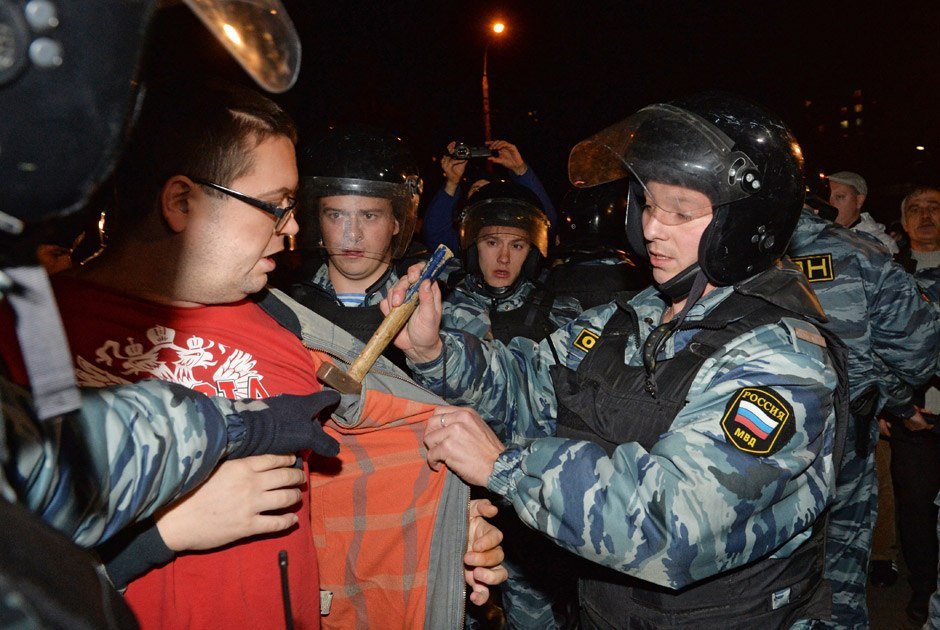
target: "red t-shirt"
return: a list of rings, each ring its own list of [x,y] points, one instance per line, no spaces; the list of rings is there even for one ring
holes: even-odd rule
[[[228,305],[182,308],[162,305],[114,293],[75,278],[56,276],[52,281],[75,362],[78,381],[81,386],[98,387],[153,378],[179,383],[207,394],[238,398],[263,398],[282,393],[307,394],[320,390],[311,356],[295,336],[278,325],[255,304],[249,301]],[[296,526],[280,534],[254,538],[213,551],[182,554],[166,566],[155,569],[130,584],[125,596],[145,630],[160,628],[285,628],[278,553],[287,550],[291,605],[296,628],[319,628],[320,615],[317,559],[311,531],[308,488],[304,487]]]

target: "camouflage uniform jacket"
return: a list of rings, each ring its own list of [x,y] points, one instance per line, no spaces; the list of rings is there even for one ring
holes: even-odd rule
[[[889,252],[871,239],[826,221],[804,210],[791,241],[788,254],[803,270],[823,306],[829,320],[826,326],[842,339],[849,348],[849,375],[850,395],[854,399],[871,386],[878,386],[882,393],[880,407],[887,403],[889,410],[900,412],[900,407],[909,407],[910,400],[897,400],[892,393],[904,388],[897,385],[898,380],[917,386],[924,383],[936,372],[940,342],[940,319],[935,308],[921,296],[917,285],[908,273],[894,261]]]
[[[767,556],[787,557],[810,537],[813,525],[831,499],[834,474],[832,457],[835,423],[833,396],[838,378],[816,328],[802,320],[784,318],[777,324],[760,326],[726,344],[708,359],[693,379],[686,404],[649,452],[635,442],[620,444],[610,458],[598,444],[557,438],[529,439],[554,434],[557,402],[548,368],[557,362],[576,370],[618,306],[610,304],[587,311],[539,344],[518,337],[505,346],[498,342],[484,343],[466,334],[441,333],[447,350],[435,361],[415,366],[423,382],[438,390],[445,356],[449,390],[462,391],[461,402],[475,405],[483,415],[502,416],[514,443],[497,458],[487,487],[509,499],[522,519],[566,548],[591,561],[660,585],[676,589]],[[736,397],[752,386],[771,388],[792,407],[790,428],[779,450],[765,457],[742,452],[726,435],[722,422]],[[642,344],[661,320],[667,304],[653,287],[629,300],[639,319],[639,344],[626,343],[624,364],[642,366]],[[710,292],[691,308],[686,321],[703,320],[734,289],[724,286]],[[659,359],[673,357],[694,332],[681,331],[667,339]],[[764,271],[785,275],[788,286],[807,284],[798,269]]]
[[[535,287],[531,281],[523,280],[510,295],[495,299],[467,275],[454,289],[442,305],[443,309],[441,327],[462,330],[482,339],[492,340],[489,310],[494,308],[499,311],[510,311],[522,308]],[[575,298],[555,294],[549,315],[549,319],[555,328],[561,327],[583,311]]]
[[[1,378],[2,416],[0,426],[0,460],[4,465],[0,478],[0,497],[21,503],[81,546],[94,546],[127,525],[149,515],[170,500],[185,493],[207,478],[226,451],[230,436],[234,437],[243,427],[237,411],[244,403],[201,396],[185,387],[154,381],[82,392],[82,409],[42,425],[32,415],[28,391]]]

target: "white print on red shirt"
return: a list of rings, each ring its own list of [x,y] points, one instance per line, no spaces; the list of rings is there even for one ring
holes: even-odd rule
[[[119,341],[109,340],[95,351],[95,365],[81,356],[76,357],[76,375],[80,386],[97,387],[135,382],[145,378],[154,378],[180,384],[210,396],[220,395],[229,398],[265,398],[269,396],[262,383],[263,375],[255,370],[256,361],[251,354],[194,335],[185,339],[185,347],[175,342],[177,331],[163,326],[154,326],[146,331],[148,349],[133,337],[127,338],[127,343],[122,347]]]

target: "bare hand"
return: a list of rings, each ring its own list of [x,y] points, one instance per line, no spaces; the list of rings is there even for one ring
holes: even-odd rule
[[[445,179],[445,190],[449,195],[454,196],[466,169],[467,164],[467,160],[461,160],[450,157],[456,145],[456,141],[452,141],[446,146],[447,152],[441,159],[441,166]]]
[[[467,553],[464,557],[465,569],[464,574],[467,585],[471,587],[470,600],[477,605],[483,605],[489,598],[489,586],[494,586],[503,582],[508,578],[508,573],[502,564],[504,553],[500,545],[503,536],[500,530],[487,521],[484,517],[492,518],[499,510],[486,499],[474,499],[470,503]]]
[[[904,426],[910,431],[914,432],[932,429],[932,425],[926,422],[922,414],[923,408],[915,407],[915,411],[914,415],[903,420]]]
[[[442,406],[437,408],[427,423],[423,442],[428,450],[428,462],[432,469],[438,470],[443,463],[468,484],[485,487],[492,472],[495,461],[505,448],[498,438],[485,423],[477,412],[468,408]]]
[[[443,345],[439,335],[442,309],[440,288],[437,284],[424,280],[419,289],[419,304],[405,326],[394,340],[394,345],[400,349],[415,363],[424,363],[438,358],[443,350]],[[392,308],[402,303],[408,287],[419,279],[423,265],[419,263],[410,267],[406,276],[399,280],[379,306],[386,316]]]
[[[298,516],[295,512],[279,513],[301,502],[301,490],[297,488],[306,482],[306,473],[301,469],[294,468],[296,455],[259,455],[223,462],[203,484],[183,499],[175,503],[157,519],[157,528],[167,547],[175,551],[212,549],[249,536],[278,532],[290,528],[298,522]]]
[[[498,156],[487,158],[493,163],[501,165],[513,172],[517,176],[522,176],[527,170],[527,166],[516,146],[504,140],[494,140],[487,143],[490,149],[498,151]]]

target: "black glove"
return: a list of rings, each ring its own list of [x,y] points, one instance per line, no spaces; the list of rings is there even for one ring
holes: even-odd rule
[[[264,399],[236,401],[235,406],[244,427],[244,433],[229,451],[228,459],[261,454],[286,454],[308,449],[319,455],[333,457],[339,453],[339,443],[325,433],[317,417],[325,410],[336,406],[340,400],[339,393],[331,389],[308,395],[278,395]]]

